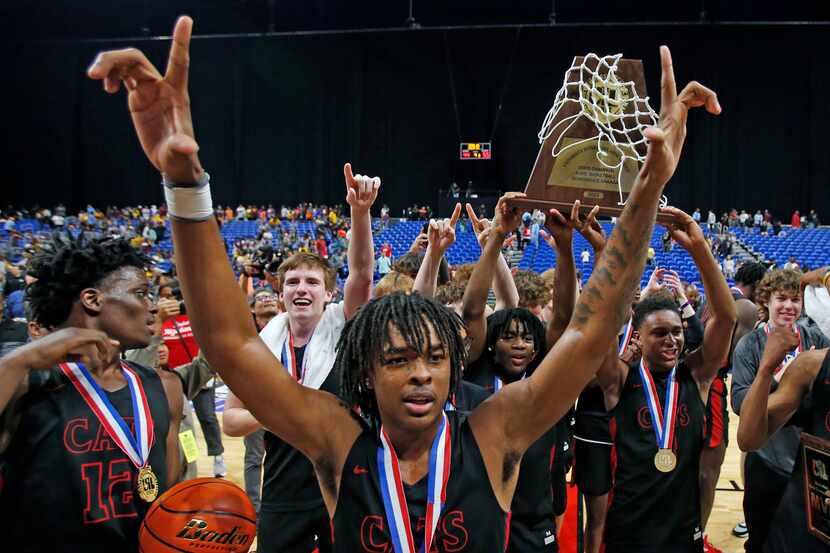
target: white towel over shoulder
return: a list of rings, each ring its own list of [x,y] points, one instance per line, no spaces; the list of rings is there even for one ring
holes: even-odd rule
[[[328,304],[306,348],[304,362],[306,373],[303,380],[303,384],[308,387],[319,389],[327,378],[333,366],[335,358],[335,349],[345,323],[343,303]],[[283,348],[288,338],[288,313],[281,313],[272,319],[260,333],[260,336],[277,359],[281,359]]]

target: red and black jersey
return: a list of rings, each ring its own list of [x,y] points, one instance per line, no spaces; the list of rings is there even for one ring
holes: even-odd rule
[[[492,489],[483,459],[466,417],[457,411],[447,412],[451,432],[452,460],[445,504],[439,520],[431,553],[490,553],[504,551],[507,530],[508,514],[502,510]],[[388,553],[393,548],[381,492],[378,465],[378,436],[367,427],[353,444],[343,468],[336,511],[333,519],[334,551],[338,553]],[[416,550],[420,550],[424,537],[428,475],[417,484],[404,486],[407,504]]]
[[[677,466],[672,472],[664,473],[657,470],[654,461],[658,448],[641,376],[637,364],[631,365],[618,403],[611,412],[613,486],[605,529],[606,552],[637,550],[641,552],[662,552],[686,551],[700,538],[699,460],[704,441],[704,406],[699,394],[698,387],[684,362],[677,367],[676,378],[679,385],[678,402],[673,449],[677,457]],[[662,407],[665,401],[668,372],[651,371]]]
[[[84,553],[137,552],[139,525],[149,507],[137,494],[136,481],[138,470],[112,439],[76,389],[58,368],[47,371],[30,371],[28,391],[15,406],[21,419],[4,454],[4,487],[0,496],[0,532],[9,551],[25,553]],[[154,370],[130,363],[131,367],[140,378],[151,410],[155,436],[148,461],[159,480],[160,493],[165,491],[167,479],[166,440],[170,422],[168,401],[160,379]],[[107,393],[108,399],[134,432],[130,389],[126,384],[120,390]]]
[[[783,553],[822,552],[830,552],[830,547],[808,532],[805,506],[804,467],[803,452],[799,451],[793,471],[777,510],[767,538],[765,550]],[[812,390],[803,401],[799,413],[802,414],[803,431],[826,440],[830,440],[830,355],[827,355],[813,383]],[[823,469],[816,466],[817,471]],[[829,468],[823,467],[824,472]]]

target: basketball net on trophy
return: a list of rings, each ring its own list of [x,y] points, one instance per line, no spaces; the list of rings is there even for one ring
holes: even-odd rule
[[[528,209],[568,209],[578,199],[586,211],[599,204],[601,215],[619,216],[647,151],[647,141],[642,130],[658,124],[658,116],[649,104],[641,60],[622,59],[622,54],[601,57],[591,53],[575,57],[569,69],[538,134],[541,147],[526,189],[527,198],[515,199],[509,203]],[[671,220],[669,216],[661,213],[660,220]],[[660,205],[667,205],[665,196]]]

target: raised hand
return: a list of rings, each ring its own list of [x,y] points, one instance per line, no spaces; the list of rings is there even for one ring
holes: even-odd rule
[[[650,294],[660,290],[663,286],[662,282],[663,275],[665,274],[666,270],[659,267],[656,267],[652,273],[646,286],[641,293],[643,297]]]
[[[443,255],[446,250],[455,242],[456,236],[455,228],[461,212],[461,204],[457,203],[451,216],[449,219],[436,220],[434,219],[430,221],[428,231],[428,241],[431,248],[435,249],[437,254]]]
[[[493,221],[493,228],[504,234],[515,231],[521,223],[521,214],[518,208],[510,207],[507,202],[511,199],[526,197],[526,194],[518,192],[506,192],[499,200],[496,206]]]
[[[704,247],[708,248],[703,232],[695,220],[688,214],[677,208],[668,206],[668,207],[661,208],[661,212],[671,214],[674,218],[674,222],[663,224],[677,243],[687,251],[691,252],[694,247]]]
[[[546,215],[545,226],[550,232],[550,236],[553,242],[553,245],[546,239],[549,245],[554,249],[556,244],[560,245],[572,242],[572,236],[573,226],[572,222],[565,218],[559,210],[555,209],[550,209]]]
[[[710,113],[717,115],[722,111],[715,92],[695,81],[689,82],[678,96],[671,55],[668,46],[660,46],[662,72],[661,85],[661,108],[658,126],[646,128],[643,133],[649,141],[646,159],[640,171],[640,177],[651,181],[661,186],[665,185],[674,173],[679,160],[686,134],[686,123],[689,109],[702,106]]]
[[[379,177],[370,177],[352,173],[352,168],[350,163],[344,164],[344,176],[347,194],[346,200],[352,209],[361,211],[368,212],[376,199],[381,182]]]
[[[419,233],[414,240],[410,247],[409,252],[417,253],[422,251],[426,249],[429,242],[429,238],[427,233]]]
[[[470,220],[473,231],[481,248],[483,248],[486,243],[486,239],[489,234],[485,232],[491,227],[491,222],[485,218],[479,218],[476,214],[471,204],[467,202],[465,206],[468,217]]]
[[[95,330],[79,328],[65,328],[44,336],[19,348],[13,352],[14,356],[19,356],[23,364],[30,369],[49,369],[62,362],[81,362],[93,369],[105,366],[117,360],[119,352],[119,343],[108,338],[105,333]]]
[[[184,184],[196,182],[204,173],[197,155],[198,148],[193,129],[188,91],[189,47],[193,22],[188,16],[179,17],[173,32],[173,40],[165,73],[163,77],[140,50],[130,48],[99,53],[87,71],[89,78],[103,81],[104,90],[111,94],[117,93],[123,82],[127,90],[128,106],[138,138],[147,157],[156,168],[174,182]]]
[[[799,344],[799,337],[792,328],[776,327],[771,330],[767,336],[767,341],[763,352],[759,370],[763,370],[768,371],[771,375],[775,373],[787,354],[797,348]]]
[[[672,270],[666,270],[662,277],[665,284],[674,294],[676,299],[683,305],[687,300],[686,294],[679,276],[677,272]]]
[[[571,219],[576,221],[581,226],[575,227],[578,231],[589,243],[597,256],[605,247],[607,239],[603,228],[596,219],[600,207],[596,204],[584,221],[580,221],[578,207],[579,202],[577,199],[572,210]]]
[[[157,309],[157,315],[160,321],[164,322],[180,314],[181,307],[179,302],[173,299],[166,298],[162,298],[158,300],[156,307]]]

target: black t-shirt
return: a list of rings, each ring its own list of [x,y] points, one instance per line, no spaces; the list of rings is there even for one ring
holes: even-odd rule
[[[490,484],[482,456],[465,415],[453,410],[447,413],[451,433],[452,459],[445,504],[439,520],[431,553],[489,553],[505,550],[507,514],[500,507]],[[337,505],[333,522],[335,539],[334,548],[335,553],[374,553],[392,551],[393,547],[381,492],[378,467],[378,437],[363,422],[364,430],[352,447],[343,468]],[[427,484],[426,476],[413,486],[405,485],[405,493],[416,550],[420,550],[424,537]]]
[[[700,538],[699,459],[703,445],[705,410],[695,381],[684,362],[677,367],[676,376],[679,387],[674,450],[677,457],[677,466],[672,472],[662,473],[655,468],[654,458],[658,448],[638,364],[631,365],[618,403],[612,411],[610,427],[613,444],[614,482],[605,529],[606,550],[610,552],[628,547],[642,552],[682,550]],[[662,410],[664,405],[668,372],[652,371]]]
[[[799,450],[794,469],[790,477],[787,487],[778,507],[765,544],[765,551],[779,553],[826,552],[830,551],[830,546],[811,535],[807,530],[807,525],[804,490],[804,467],[801,449]],[[830,355],[827,355],[813,383],[811,392],[807,396],[802,404],[801,410],[805,413],[804,420],[804,432],[830,441]]]
[[[323,508],[324,504],[312,464],[303,454],[267,430],[264,433],[264,445],[265,451],[261,505],[262,510],[276,512],[284,512],[317,508]],[[320,389],[335,394],[339,393],[340,373],[333,367]],[[302,367],[306,346],[294,348],[297,366]]]
[[[0,495],[0,533],[9,550],[24,553],[82,553],[137,552],[139,526],[150,505],[139,498],[136,489],[137,468],[111,438],[79,393],[59,369],[29,372],[29,390],[14,407],[20,413],[20,420],[9,446],[2,456],[4,486]],[[130,363],[142,382],[154,424],[155,440],[150,452],[149,463],[158,478],[161,494],[166,490],[166,441],[170,420],[168,402],[160,379],[154,370]],[[106,392],[110,401],[134,432],[132,402],[128,385],[114,392]]]

